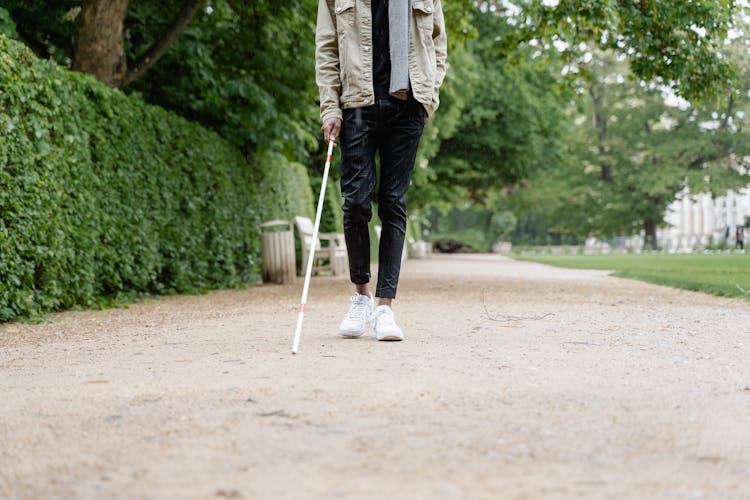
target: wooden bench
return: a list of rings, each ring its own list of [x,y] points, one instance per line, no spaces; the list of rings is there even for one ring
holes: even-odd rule
[[[348,257],[344,235],[341,233],[319,233],[313,262],[313,272],[318,273],[322,271],[329,271],[334,275],[341,275],[348,274]],[[307,264],[309,253],[312,245],[313,223],[310,218],[302,216],[295,216],[295,223],[300,237],[302,253],[302,264],[304,269]],[[321,241],[327,241],[328,245],[324,247],[321,246]]]

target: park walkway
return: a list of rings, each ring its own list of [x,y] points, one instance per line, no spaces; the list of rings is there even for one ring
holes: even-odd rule
[[[368,338],[346,340],[333,334],[348,301],[346,279],[315,278],[299,355],[289,355],[301,283],[294,286],[255,286],[245,290],[145,301],[127,309],[57,314],[45,325],[0,325],[0,498],[547,498],[750,498],[750,333],[741,326],[750,316],[750,303],[608,277],[602,272],[557,269],[493,256],[436,256],[406,262],[396,312],[408,336],[404,343],[378,343]]]

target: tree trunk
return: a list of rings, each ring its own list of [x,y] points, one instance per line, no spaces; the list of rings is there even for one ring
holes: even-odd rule
[[[653,250],[658,250],[658,245],[656,233],[656,223],[652,220],[648,219],[644,221],[644,231],[645,235],[644,244],[644,249],[649,247]]]
[[[720,126],[720,129],[726,129],[733,114],[734,107],[735,101],[733,92],[729,97],[726,113],[724,118]]]
[[[82,3],[72,65],[73,70],[91,74],[104,83],[117,87],[121,85],[127,70],[127,62],[124,49],[123,37],[125,16],[127,11],[129,0],[84,0]]]
[[[598,149],[601,160],[600,171],[600,176],[601,180],[608,183],[612,183],[613,179],[610,165],[606,160],[606,156],[607,152],[606,143],[608,132],[608,119],[604,112],[604,95],[596,93],[595,85],[593,85],[588,89],[593,102],[594,112],[593,110],[594,126],[597,131],[598,139]]]

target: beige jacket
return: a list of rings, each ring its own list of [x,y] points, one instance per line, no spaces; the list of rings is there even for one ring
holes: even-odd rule
[[[316,79],[320,95],[320,117],[323,122],[332,117],[342,117],[342,108],[364,107],[374,103],[372,48],[372,21],[371,0],[319,0],[316,35]],[[412,0],[413,13],[408,56],[410,81],[414,97],[424,106],[428,114],[432,115],[439,105],[439,89],[445,76],[446,68],[447,42],[441,0]]]

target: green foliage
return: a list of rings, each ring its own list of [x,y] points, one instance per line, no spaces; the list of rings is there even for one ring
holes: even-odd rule
[[[44,58],[50,58],[64,66],[69,66],[72,58],[72,48],[75,40],[76,26],[74,14],[80,9],[81,0],[59,0],[55,2],[49,2],[45,0],[3,0],[3,5],[9,12],[17,27],[18,37],[21,41],[34,50],[37,55]]]
[[[522,220],[529,210],[555,232],[572,234],[580,238],[591,236],[602,238],[653,231],[663,225],[668,205],[687,187],[691,193],[706,192],[721,196],[729,189],[746,186],[750,180],[743,172],[742,158],[750,154],[747,125],[749,105],[745,83],[738,82],[740,92],[732,90],[727,101],[698,104],[683,103],[680,107],[666,103],[663,89],[633,80],[625,65],[610,54],[595,53],[590,66],[590,82],[570,115],[573,125],[568,141],[568,149],[562,161],[546,172],[530,180],[528,189],[515,193],[512,198]]]
[[[615,276],[637,279],[651,283],[704,292],[720,296],[739,297],[750,300],[750,256],[746,255],[656,255],[556,256],[519,256],[522,259],[566,268],[612,270]]]
[[[306,193],[306,185],[293,184],[301,167],[289,168],[285,160],[253,170],[239,152],[214,133],[163,110],[109,88],[84,75],[69,72],[50,62],[38,60],[29,49],[0,36],[0,235],[0,321],[76,306],[95,306],[137,295],[200,291],[209,288],[239,286],[258,275],[258,225],[261,216],[278,210],[282,216],[299,209],[293,204]],[[274,169],[282,170],[272,181],[263,177]]]
[[[283,155],[267,151],[263,151],[253,157],[251,164],[261,172],[261,181],[259,185],[259,192],[263,193],[264,203],[260,208],[261,216],[264,221],[278,218],[290,220],[297,215],[314,216],[314,201],[306,168],[301,164],[288,162]]]
[[[340,181],[329,179],[324,210],[321,223],[321,231],[328,232],[335,232],[339,233],[343,232],[343,198],[341,194]]]
[[[517,220],[513,213],[509,211],[505,211],[501,212],[497,212],[492,214],[490,221],[490,234],[494,234],[496,240],[499,239],[506,240],[513,232],[517,224]]]
[[[564,59],[583,74],[587,69],[579,64],[582,53],[595,47],[616,52],[628,59],[631,72],[639,79],[672,85],[679,95],[691,100],[713,96],[722,96],[736,74],[735,67],[720,54],[723,42],[739,8],[738,3],[732,0],[695,0],[691,1],[653,0],[634,2],[630,0],[560,0],[553,5],[541,0],[526,0],[519,3],[521,10],[515,18],[518,28],[502,41],[506,51],[512,51],[520,44],[532,42],[548,48],[554,43],[561,47]]]
[[[462,206],[454,207],[444,211],[434,208],[429,212],[428,219],[431,230],[429,240],[441,247],[459,249],[466,251],[490,251],[493,245],[500,240],[506,240],[514,230],[516,223],[515,216],[508,211],[494,212],[487,208],[464,202]]]
[[[422,158],[415,169],[415,186],[419,192],[412,196],[418,203],[448,206],[469,199],[483,203],[490,194],[510,185],[517,183],[556,162],[563,147],[565,97],[557,83],[554,65],[544,66],[537,64],[528,52],[523,63],[511,64],[500,50],[499,40],[515,29],[502,17],[474,12],[473,24],[476,28],[476,36],[451,53],[451,68],[441,95],[443,103],[435,119],[425,130],[426,142],[421,151]]]
[[[5,8],[0,7],[0,35],[4,35],[10,37],[17,37],[16,25],[9,13]]]
[[[306,164],[309,151],[316,149],[318,132],[317,90],[314,79],[314,25],[317,2],[313,0],[257,0],[250,2],[231,0],[212,0],[206,9],[199,11],[186,30],[162,60],[133,85],[132,90],[143,94],[147,101],[164,107],[210,127],[248,154],[263,149],[283,154],[290,159]],[[169,23],[180,2],[174,0],[166,2],[134,2],[129,9],[126,25],[131,34],[127,50],[131,58],[137,57],[151,45],[155,36]]]
[[[305,163],[310,149],[314,151],[317,132],[317,92],[314,79],[314,26],[317,0],[210,0],[196,14],[184,32],[161,60],[126,91],[140,94],[149,103],[156,104],[213,129],[248,155],[264,150],[282,153],[289,159]],[[49,57],[64,65],[69,65],[72,58],[76,26],[75,18],[80,1],[64,0],[51,5],[41,0],[5,0],[4,4],[18,24],[24,41],[40,56]],[[172,21],[183,0],[150,1],[146,0],[131,0],[125,21],[125,49],[127,58],[132,61],[143,55]]]

